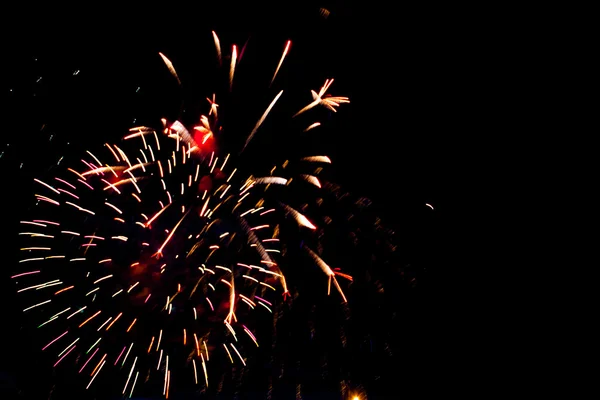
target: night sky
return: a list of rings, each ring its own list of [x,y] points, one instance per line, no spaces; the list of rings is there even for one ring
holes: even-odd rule
[[[9,275],[18,259],[18,225],[32,200],[33,179],[49,170],[61,157],[119,139],[132,125],[157,125],[161,117],[192,124],[205,108],[206,98],[214,84],[214,46],[210,30],[217,31],[223,46],[235,43],[247,51],[239,63],[234,92],[257,93],[257,99],[266,99],[258,82],[273,72],[288,38],[293,46],[279,78],[291,92],[310,98],[309,89],[318,90],[326,78],[335,78],[331,92],[351,99],[327,120],[327,129],[303,142],[281,131],[278,145],[294,156],[316,147],[333,160],[333,180],[358,198],[371,199],[370,212],[380,217],[398,251],[379,274],[387,293],[383,304],[364,287],[365,301],[356,303],[357,309],[347,326],[351,347],[334,355],[350,387],[367,399],[414,398],[433,393],[465,393],[472,378],[462,371],[465,338],[457,327],[461,317],[458,283],[467,272],[454,253],[460,229],[453,209],[459,201],[468,145],[482,125],[477,95],[490,77],[481,72],[483,60],[476,56],[485,42],[473,39],[472,27],[459,11],[400,7],[396,18],[384,7],[350,5],[340,1],[307,3],[286,7],[211,5],[192,9],[169,7],[125,15],[109,10],[63,13],[53,9],[13,11],[10,24],[4,27],[2,96],[6,111],[0,148],[0,165],[5,189],[2,196],[4,229],[2,291],[6,298],[3,331],[5,349],[0,358],[0,389],[7,391],[2,399],[62,399],[65,392],[48,397],[55,380],[51,363],[30,346],[20,303]],[[301,340],[291,343],[307,360],[297,378],[303,386],[302,399],[343,399],[338,376],[323,377],[319,371],[319,351]],[[243,120],[254,123],[266,100],[250,105],[237,115],[233,131],[248,129]],[[270,138],[257,136],[254,150],[261,158],[273,153]],[[296,398],[296,383],[282,382],[273,399]],[[237,398],[264,398],[264,388],[241,385]],[[172,61],[184,86],[178,87],[157,53],[162,52]],[[335,321],[320,324],[325,332],[335,329]],[[301,307],[298,318],[309,318]]]

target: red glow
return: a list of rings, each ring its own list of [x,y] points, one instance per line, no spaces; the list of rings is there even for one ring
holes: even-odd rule
[[[215,148],[214,137],[212,133],[208,133],[203,129],[194,129],[193,138],[198,147],[200,152],[205,153],[214,151]]]

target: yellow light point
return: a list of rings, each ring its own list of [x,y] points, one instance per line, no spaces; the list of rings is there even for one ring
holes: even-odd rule
[[[140,198],[140,196],[139,198],[136,194],[132,193],[130,194],[140,203],[142,202]]]
[[[135,323],[137,319],[135,317],[133,321],[130,325],[126,331],[127,332],[129,332],[131,330]]]
[[[183,344],[185,347],[186,343],[187,334],[186,336],[186,330],[184,327],[183,332]]]
[[[79,329],[80,328],[92,319],[101,313],[101,311],[98,311],[97,313],[90,317],[82,323],[79,325]]]

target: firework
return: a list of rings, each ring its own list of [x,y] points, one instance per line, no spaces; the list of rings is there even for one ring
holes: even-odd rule
[[[284,167],[266,176],[249,175],[240,157],[275,109],[285,91],[279,89],[259,117],[237,153],[223,153],[220,144],[221,126],[218,94],[209,94],[206,114],[199,117],[197,125],[189,128],[180,122],[163,119],[160,127],[134,126],[120,143],[105,143],[102,148],[86,151],[79,162],[34,181],[36,205],[31,217],[21,222],[20,272],[12,277],[27,306],[22,310],[39,322],[38,328],[48,340],[41,350],[55,356],[54,368],[69,365],[86,378],[86,390],[100,385],[104,375],[119,380],[122,396],[152,389],[166,397],[188,385],[211,387],[211,368],[224,362],[239,368],[245,366],[252,349],[261,346],[255,327],[256,315],[271,315],[275,306],[291,296],[286,279],[286,248],[282,238],[291,221],[303,237],[318,232],[318,227],[308,214],[282,199],[281,193],[300,182],[319,189],[322,185],[316,173],[332,161],[320,154],[302,158],[291,176]],[[308,242],[300,244],[303,252],[322,272],[328,294],[334,286],[341,302],[347,301],[341,281],[352,281],[351,276],[329,265]],[[334,112],[339,105],[350,102],[346,97],[326,95],[334,80],[328,78],[318,92],[312,90],[312,101],[289,116],[293,118],[319,106]],[[224,62],[219,36],[212,31],[219,65],[228,69],[228,89],[232,89],[239,55],[236,45],[232,46],[228,66]],[[291,47],[289,40],[267,86],[273,85]],[[162,53],[158,54],[180,86],[181,81],[172,62]],[[312,121],[304,131],[320,126],[320,122]]]

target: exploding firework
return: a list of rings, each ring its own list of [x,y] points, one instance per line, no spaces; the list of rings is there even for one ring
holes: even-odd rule
[[[293,295],[288,286],[286,267],[290,264],[286,239],[293,235],[302,254],[322,273],[324,291],[339,296],[340,303],[347,302],[344,286],[353,277],[329,265],[320,255],[318,236],[322,234],[316,221],[302,209],[295,206],[286,191],[295,193],[305,187],[322,188],[318,173],[332,161],[326,156],[317,154],[278,166],[262,177],[249,174],[241,157],[284,95],[284,90],[276,92],[236,152],[224,152],[219,94],[209,94],[205,115],[199,117],[197,126],[187,127],[179,121],[162,120],[162,127],[134,126],[120,143],[105,143],[102,148],[85,152],[79,162],[36,180],[35,206],[31,216],[21,223],[20,272],[12,277],[27,304],[23,311],[39,321],[38,328],[48,339],[41,351],[54,354],[56,368],[69,364],[80,376],[86,376],[85,389],[94,390],[104,378],[119,382],[121,395],[156,392],[168,398],[170,393],[195,385],[206,388],[215,383],[210,371],[223,371],[223,364],[244,367],[253,350],[261,345],[254,320],[273,313],[273,308]],[[312,101],[288,115],[293,119],[319,106],[333,112],[342,104],[350,102],[346,97],[328,95],[334,80],[328,78],[318,91],[312,90]],[[228,72],[228,89],[232,90],[239,54],[235,45],[225,61],[219,38],[213,31],[217,60]],[[288,42],[267,86],[273,85],[292,45]],[[159,54],[173,77],[181,84],[176,68],[164,54]],[[304,131],[320,126],[319,122],[309,122]]]

